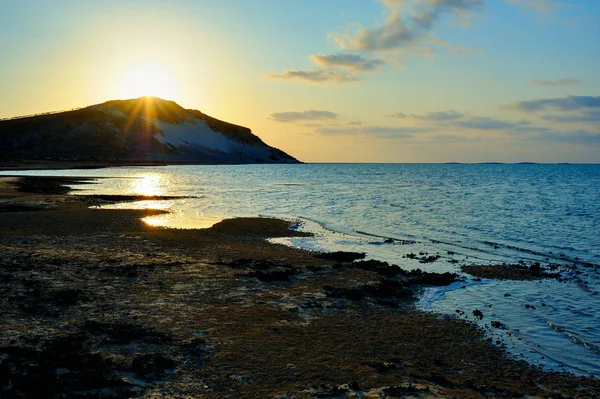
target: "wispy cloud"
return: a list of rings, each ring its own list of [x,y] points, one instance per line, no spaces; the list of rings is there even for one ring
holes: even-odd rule
[[[517,125],[517,124],[490,117],[474,117],[459,121],[455,124],[458,126],[469,129],[486,130],[497,130],[514,129]]]
[[[560,114],[554,114],[542,115],[541,118],[546,121],[556,123],[591,123],[596,124],[600,123],[600,109],[584,109],[574,113]]]
[[[572,86],[580,84],[582,81],[578,79],[567,77],[558,78],[553,80],[540,80],[536,79],[534,80],[530,80],[529,83],[538,86],[549,86],[553,87],[562,86]]]
[[[524,112],[534,112],[551,110],[560,111],[571,111],[595,108],[600,108],[600,96],[577,96],[571,95],[566,97],[556,98],[544,98],[532,100],[521,101],[504,105],[501,108],[516,110]]]
[[[449,110],[447,111],[434,111],[417,114],[406,114],[401,112],[385,115],[387,117],[405,119],[414,121],[418,123],[423,123],[432,128],[454,128],[478,130],[509,130],[522,129],[523,126],[531,124],[526,120],[521,120],[516,122],[508,121],[490,117],[470,116],[460,112]]]
[[[438,111],[428,112],[420,114],[407,114],[399,112],[392,114],[385,115],[385,117],[392,118],[412,119],[414,120],[430,122],[437,122],[444,121],[455,120],[463,118],[463,114],[456,111],[449,110],[451,111]]]
[[[558,133],[552,132],[542,133],[538,138],[545,141],[552,141],[576,144],[587,146],[600,146],[600,133],[583,130],[579,130],[571,133]]]
[[[360,79],[356,76],[336,71],[318,69],[312,70],[291,70],[287,69],[281,74],[269,74],[267,77],[271,79],[281,80],[296,81],[314,83],[330,83],[337,84],[355,82]]]
[[[410,2],[415,5],[408,13],[407,9],[409,2],[397,0],[381,0],[383,4],[390,8],[391,12],[382,25],[369,28],[358,29],[354,34],[334,34],[330,35],[340,48],[364,52],[393,52],[411,47],[435,44],[436,38],[431,34],[435,24],[445,15],[461,15],[477,11],[486,3],[482,0],[421,0]]]
[[[555,98],[543,98],[516,102],[503,105],[501,108],[518,111],[531,114],[538,114],[543,121],[555,123],[577,123],[590,125],[599,130],[600,114],[600,96],[574,96],[570,96]]]
[[[385,63],[385,61],[376,58],[372,59],[365,58],[357,54],[344,53],[340,54],[316,54],[311,56],[310,59],[318,66],[322,68],[340,68],[355,72],[372,71],[381,68]]]
[[[411,138],[416,133],[421,133],[427,130],[421,127],[407,127],[403,126],[395,127],[373,126],[347,125],[329,125],[318,127],[315,131],[318,133],[328,135],[363,135],[380,138],[391,139],[400,139]]]
[[[338,84],[358,81],[362,73],[383,69],[385,65],[400,67],[404,66],[403,60],[398,59],[398,55],[413,55],[430,56],[435,54],[431,47],[446,44],[444,40],[433,35],[434,26],[445,16],[463,18],[481,9],[485,4],[485,0],[377,0],[390,10],[382,25],[360,29],[348,34],[330,33],[329,36],[343,52],[334,54],[315,54],[309,57],[319,68],[312,70],[298,69],[286,69],[282,74],[272,73],[266,77],[272,79],[313,83],[333,83]],[[460,47],[453,50],[456,55],[470,53],[472,48]],[[385,53],[387,55],[373,58],[366,57],[365,53]]]
[[[293,111],[277,113],[272,113],[267,119],[283,123],[292,123],[301,121],[312,120],[326,120],[338,118],[338,114],[333,112],[328,111],[310,110],[299,112]]]

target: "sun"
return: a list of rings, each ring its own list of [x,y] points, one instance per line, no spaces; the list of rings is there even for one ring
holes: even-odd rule
[[[124,72],[120,84],[120,92],[121,98],[135,98],[145,96],[159,97],[163,99],[172,100],[176,98],[176,85],[173,76],[165,69],[158,65],[149,63],[136,65],[131,67]]]

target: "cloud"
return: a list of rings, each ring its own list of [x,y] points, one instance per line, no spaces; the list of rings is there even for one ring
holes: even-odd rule
[[[385,65],[385,61],[378,59],[368,59],[356,54],[333,54],[329,55],[325,54],[316,54],[309,57],[319,68],[341,68],[355,72],[372,71],[380,68]]]
[[[455,120],[463,118],[463,114],[455,111],[436,111],[432,112],[428,112],[421,114],[405,114],[400,112],[392,114],[385,115],[385,117],[394,118],[406,118],[420,121],[429,122],[437,122],[444,121]]]
[[[574,96],[570,96],[555,98],[545,98],[516,102],[503,105],[501,108],[519,111],[532,114],[546,112],[540,116],[543,121],[554,123],[577,123],[590,124],[596,127],[600,121],[600,96]]]
[[[568,77],[562,77],[564,78],[559,78],[552,80],[530,80],[529,83],[534,85],[541,86],[549,86],[553,87],[562,86],[572,86],[580,84],[582,82],[581,80]]]
[[[318,133],[329,135],[366,135],[374,137],[390,139],[396,139],[411,138],[416,133],[420,133],[425,131],[425,129],[418,127],[407,127],[403,126],[397,127],[367,126],[363,126],[349,125],[345,126],[339,125],[331,125],[329,126],[322,126],[316,129],[317,134]]]
[[[267,76],[269,79],[298,81],[313,83],[332,83],[337,84],[355,82],[359,80],[356,76],[335,71],[323,70],[319,69],[313,70],[291,70],[287,69],[281,74],[271,74]]]
[[[442,134],[438,135],[432,135],[427,137],[432,141],[438,142],[438,143],[442,142],[449,143],[460,143],[480,141],[487,139],[487,137],[480,137],[482,136],[474,137],[469,137],[453,134]]]
[[[555,8],[560,5],[561,1],[539,0],[505,0],[506,2],[514,4],[520,6],[524,7],[528,7],[539,13],[547,13],[551,11]]]
[[[432,31],[437,22],[447,15],[463,18],[482,8],[485,4],[485,0],[376,0],[389,9],[389,14],[382,25],[360,29],[350,34],[329,33],[330,39],[334,41],[340,49],[351,51],[334,54],[315,54],[309,57],[320,68],[312,70],[299,70],[287,69],[281,74],[273,73],[266,76],[271,79],[284,80],[293,80],[312,83],[346,83],[360,80],[357,74],[382,69],[386,64],[403,68],[403,62],[396,57],[378,58],[366,58],[362,53],[377,52],[411,55],[431,56],[436,53],[429,47],[447,44],[444,40],[433,35]],[[466,47],[459,47],[452,51],[456,54],[465,54],[473,50]],[[341,68],[347,72],[335,71]]]
[[[470,129],[485,130],[495,130],[514,129],[517,125],[513,123],[489,117],[473,117],[468,119],[457,122],[457,126]]]
[[[529,113],[548,110],[563,111],[575,111],[585,109],[600,108],[600,96],[576,96],[570,95],[570,96],[559,98],[546,98],[516,102],[504,105],[500,108],[516,110]]]
[[[579,130],[572,133],[558,133],[550,132],[544,133],[539,136],[539,139],[547,141],[553,141],[576,144],[587,146],[594,145],[594,146],[599,145],[600,147],[600,133],[596,132],[592,132],[585,130]]]
[[[381,26],[359,29],[352,35],[332,34],[330,35],[340,48],[365,52],[393,52],[411,47],[431,44],[435,40],[431,33],[437,21],[443,16],[447,14],[459,15],[478,10],[486,3],[482,0],[419,0],[415,2],[416,6],[409,12],[403,12],[409,2],[398,0],[381,0],[382,3],[391,9],[391,13]]]
[[[377,0],[380,2],[384,4],[389,7],[403,7],[407,4],[407,0]]]
[[[523,119],[515,122],[489,117],[472,116],[451,110],[446,111],[434,111],[417,114],[408,114],[400,112],[384,115],[389,118],[396,118],[410,120],[420,123],[424,123],[430,131],[441,129],[457,129],[462,130],[466,129],[473,130],[501,130],[515,132],[541,132],[549,130],[543,127],[531,126],[531,121]]]
[[[321,120],[334,119],[338,117],[337,113],[327,111],[311,110],[305,110],[307,111],[297,112],[289,111],[291,112],[272,113],[267,119],[283,123],[291,123],[300,121],[311,120]]]
[[[588,109],[586,110],[582,110],[574,113],[560,114],[552,114],[542,115],[541,118],[546,121],[550,122],[559,123],[596,123],[600,122],[600,109]]]

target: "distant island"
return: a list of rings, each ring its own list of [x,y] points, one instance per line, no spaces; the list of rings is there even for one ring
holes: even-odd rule
[[[278,149],[267,145],[248,128],[219,120],[192,109],[185,109],[175,102],[153,97],[143,97],[135,99],[110,101],[75,110],[0,120],[0,164],[5,167],[36,164],[69,164],[93,166],[107,164],[163,164],[178,163],[199,164],[300,163],[297,159]]]

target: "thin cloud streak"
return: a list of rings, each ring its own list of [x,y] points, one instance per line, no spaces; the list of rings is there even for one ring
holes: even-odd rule
[[[329,126],[322,126],[316,129],[315,132],[327,135],[366,135],[374,137],[389,139],[402,139],[411,138],[416,133],[421,133],[427,130],[419,127],[393,127],[371,126],[346,125],[348,126],[333,125]]]
[[[338,114],[333,112],[327,111],[311,110],[308,110],[300,112],[293,111],[276,113],[272,113],[267,119],[282,123],[292,123],[300,121],[313,120],[323,120],[334,119],[338,117]]]
[[[457,128],[475,130],[518,130],[523,131],[527,129],[538,131],[542,128],[532,127],[524,128],[532,123],[526,120],[521,120],[517,122],[507,121],[490,117],[469,116],[452,110],[446,111],[432,111],[419,114],[407,114],[400,112],[383,116],[390,118],[396,118],[410,120],[420,123],[425,123],[430,129]]]
[[[411,119],[420,121],[433,122],[447,121],[451,120],[455,120],[463,118],[463,114],[456,111],[450,111],[438,111],[428,112],[421,114],[407,114],[399,112],[392,114],[384,115],[385,117],[392,118]]]
[[[564,77],[551,80],[542,80],[536,79],[528,81],[530,84],[538,86],[548,86],[552,87],[565,86],[574,86],[583,82],[581,80],[568,77]]]
[[[307,82],[319,84],[326,83],[340,84],[345,83],[355,82],[359,81],[359,78],[355,76],[335,71],[323,70],[319,69],[313,70],[293,70],[287,69],[281,74],[271,74],[267,75],[268,79]]]
[[[553,114],[542,115],[541,118],[546,121],[556,123],[591,123],[596,124],[600,122],[600,109],[596,110],[582,110],[574,113],[570,113],[561,115],[551,115]]]
[[[353,72],[360,72],[377,70],[384,66],[386,62],[380,59],[368,59],[356,54],[316,54],[309,57],[319,68],[341,68]]]
[[[566,111],[571,111],[589,108],[600,108],[600,96],[578,96],[570,95],[570,96],[559,98],[543,98],[539,99],[522,101],[506,104],[500,107],[504,109],[515,110],[530,113],[547,110]]]
[[[551,132],[546,133],[542,133],[538,138],[545,141],[561,142],[575,144],[586,146],[600,146],[600,133],[596,132],[592,132],[585,130],[579,130],[572,133],[563,134]]]
[[[456,123],[456,125],[465,128],[469,129],[486,130],[500,130],[513,129],[517,127],[516,124],[501,120],[489,117],[474,117],[467,120],[460,121]]]

